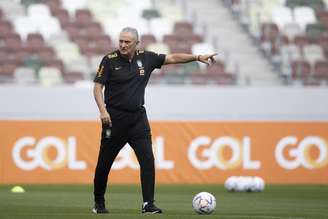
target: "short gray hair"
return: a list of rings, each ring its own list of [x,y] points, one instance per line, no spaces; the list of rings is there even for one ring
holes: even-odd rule
[[[139,39],[139,35],[137,29],[136,29],[132,27],[124,27],[121,32],[127,32],[132,33],[134,37],[135,37],[138,42]]]

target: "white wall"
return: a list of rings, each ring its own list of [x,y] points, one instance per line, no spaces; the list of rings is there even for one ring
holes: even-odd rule
[[[324,120],[328,120],[328,89],[319,87],[318,88],[290,87],[266,87],[262,88],[254,87],[212,87],[160,86],[148,86],[146,94],[146,106],[150,120],[314,120],[319,121]],[[98,111],[92,95],[92,87],[77,87],[69,86],[48,88],[32,87],[2,86],[0,89],[0,119],[33,119],[50,120],[93,120],[98,119]]]

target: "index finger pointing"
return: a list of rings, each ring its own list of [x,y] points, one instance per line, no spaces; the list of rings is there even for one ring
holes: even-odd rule
[[[218,53],[215,53],[210,56],[211,58],[218,55]]]

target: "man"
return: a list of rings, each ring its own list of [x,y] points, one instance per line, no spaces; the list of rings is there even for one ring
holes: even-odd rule
[[[138,42],[138,32],[135,28],[126,27],[121,32],[119,38],[119,50],[113,52],[106,55],[102,60],[96,76],[94,80],[94,96],[100,113],[100,117],[102,124],[102,132],[100,149],[94,179],[94,195],[95,205],[92,212],[99,214],[108,212],[105,206],[105,201],[104,196],[106,189],[108,175],[115,158],[124,145],[128,143],[133,149],[140,165],[140,170],[143,200],[142,213],[162,213],[162,210],[154,205],[154,189],[155,179],[154,158],[152,150],[151,133],[144,105],[144,95],[146,86],[152,71],[156,68],[161,68],[162,65],[198,61],[208,64],[213,63],[215,54],[208,55],[174,54],[163,55],[147,51],[137,50]],[[105,88],[104,93],[103,97],[103,88]]]

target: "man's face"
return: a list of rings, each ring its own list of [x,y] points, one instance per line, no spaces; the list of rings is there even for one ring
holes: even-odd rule
[[[121,54],[124,55],[130,56],[131,55],[136,51],[136,49],[138,42],[137,40],[132,33],[128,32],[122,32],[120,33],[119,42],[119,49]]]

